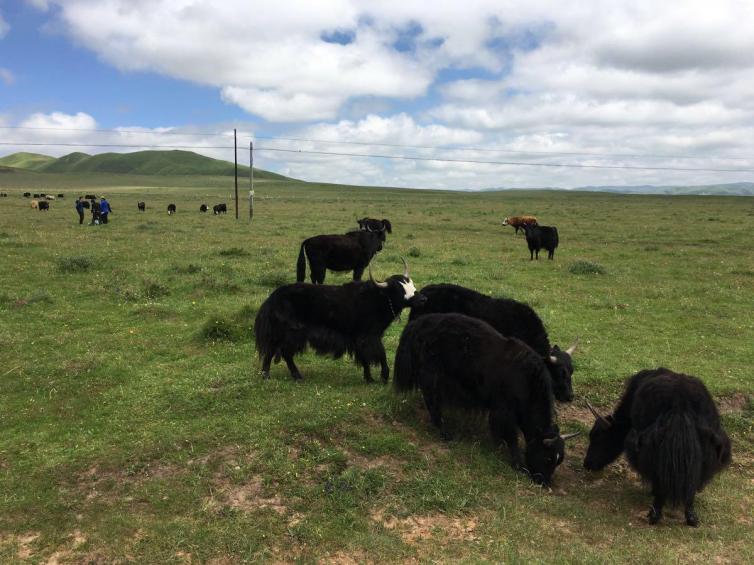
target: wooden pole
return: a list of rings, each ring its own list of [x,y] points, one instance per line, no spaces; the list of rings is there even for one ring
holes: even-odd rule
[[[235,216],[237,221],[239,219],[238,196],[238,170],[237,147],[237,131],[234,127],[234,149],[235,181]]]
[[[254,170],[253,147],[253,141],[250,141],[249,149],[250,151],[250,181],[249,204],[249,223],[251,223],[253,218],[253,210],[254,188]]]

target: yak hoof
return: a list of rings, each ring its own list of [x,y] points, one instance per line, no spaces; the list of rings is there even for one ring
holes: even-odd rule
[[[693,527],[698,527],[699,523],[699,519],[697,515],[694,510],[686,510],[685,515],[686,520],[686,524]]]
[[[262,374],[263,380],[268,380],[270,379],[270,375],[269,371],[263,371]]]
[[[657,509],[653,506],[651,506],[647,516],[649,524],[652,525],[657,524],[662,518],[662,511]]]

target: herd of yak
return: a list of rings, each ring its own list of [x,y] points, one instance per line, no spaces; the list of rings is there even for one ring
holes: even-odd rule
[[[442,413],[447,406],[488,414],[489,430],[495,442],[507,444],[513,467],[545,486],[564,459],[565,441],[578,433],[560,434],[553,401],[568,402],[574,399],[572,357],[577,343],[563,350],[551,344],[541,319],[529,305],[509,298],[493,298],[456,284],[432,284],[417,291],[404,258],[404,272],[377,282],[368,265],[393,230],[389,220],[358,219],[359,229],[336,235],[320,235],[306,239],[301,245],[297,262],[297,283],[280,286],[262,303],[255,320],[255,339],[264,379],[270,378],[271,363],[283,360],[294,380],[303,378],[293,357],[311,347],[317,354],[339,358],[348,353],[362,370],[365,381],[372,383],[371,366],[379,366],[381,382],[388,383],[389,368],[382,340],[384,332],[406,307],[410,309],[409,321],[401,335],[394,362],[394,386],[397,391],[421,390],[431,421],[445,440],[451,437]],[[686,524],[699,525],[694,508],[694,495],[731,461],[731,447],[714,402],[701,380],[663,368],[640,371],[628,379],[624,393],[613,413],[603,417],[584,399],[595,418],[583,467],[596,472],[625,454],[630,464],[651,487],[653,501],[647,518],[652,525],[660,521],[665,504],[684,506]],[[524,229],[532,254],[545,247],[551,259],[557,243],[557,228],[538,225],[534,217],[506,218],[502,224]],[[353,271],[353,282],[341,285],[323,285],[326,271]],[[308,260],[312,284],[304,282]],[[523,454],[519,446],[519,434],[525,439]],[[369,269],[369,281],[361,281],[365,269]]]

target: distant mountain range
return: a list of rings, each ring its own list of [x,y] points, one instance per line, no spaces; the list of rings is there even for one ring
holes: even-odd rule
[[[227,161],[210,158],[190,151],[173,150],[169,151],[143,151],[128,153],[105,153],[94,155],[76,152],[57,158],[41,154],[22,152],[16,153],[0,158],[0,173],[9,173],[19,169],[41,173],[95,173],[157,175],[199,175],[230,176],[234,175],[234,164]],[[282,175],[255,168],[255,178],[262,180],[294,180]],[[238,165],[239,176],[249,176],[249,167]]]
[[[613,185],[599,186],[587,186],[565,189],[558,187],[541,187],[491,188],[481,189],[485,192],[493,192],[515,190],[564,190],[594,192],[603,192],[620,194],[671,195],[715,195],[738,196],[754,196],[754,182],[739,182],[733,183],[709,185],[675,186],[640,185],[632,186],[617,186]]]

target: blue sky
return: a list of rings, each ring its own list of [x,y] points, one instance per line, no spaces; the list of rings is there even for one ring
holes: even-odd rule
[[[265,2],[186,0],[180,2],[120,0],[20,0],[0,2],[0,125],[58,129],[51,138],[50,130],[3,130],[10,141],[158,145],[166,143],[198,145],[198,152],[225,159],[227,152],[210,148],[218,139],[189,135],[196,131],[227,132],[236,126],[243,136],[278,136],[326,140],[308,143],[265,140],[267,147],[449,158],[455,162],[399,161],[260,152],[256,162],[271,169],[310,180],[464,189],[498,186],[576,186],[588,184],[683,184],[750,180],[754,115],[754,8],[733,1],[714,4],[684,0],[682,9],[644,1],[568,5],[546,0],[530,3],[483,0],[438,5],[430,12],[422,2],[367,2],[356,0]],[[591,169],[528,166],[533,163],[651,167],[646,169]],[[93,131],[112,128],[138,128],[141,135]],[[388,148],[379,144],[434,146],[438,149]],[[62,154],[68,149],[51,146],[39,152]],[[21,146],[0,146],[0,154],[25,149]],[[478,161],[516,161],[516,165],[485,164]]]

